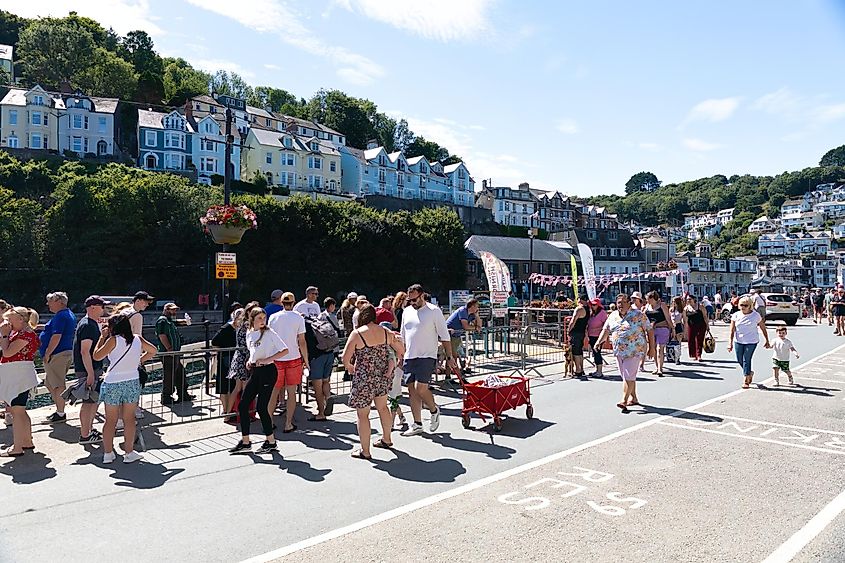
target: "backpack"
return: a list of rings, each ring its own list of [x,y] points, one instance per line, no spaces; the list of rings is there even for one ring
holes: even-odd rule
[[[305,318],[306,323],[311,329],[315,338],[317,349],[326,352],[334,350],[339,345],[339,339],[338,330],[328,318],[324,316]]]

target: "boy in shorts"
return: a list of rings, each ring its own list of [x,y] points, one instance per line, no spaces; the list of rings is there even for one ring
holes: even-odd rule
[[[775,386],[779,386],[779,372],[782,370],[788,377],[789,384],[794,385],[793,379],[790,368],[790,354],[794,351],[796,359],[800,357],[792,343],[787,337],[787,331],[786,327],[777,327],[777,336],[772,343],[773,357],[773,374],[775,381]]]

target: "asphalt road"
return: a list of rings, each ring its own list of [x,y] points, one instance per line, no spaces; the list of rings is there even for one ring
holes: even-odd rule
[[[726,350],[724,328],[716,328],[717,350],[703,365],[683,364],[671,377],[644,376],[639,383],[640,400],[648,406],[623,416],[615,406],[621,395],[619,380],[561,380],[559,366],[554,366],[531,388],[536,419],[526,421],[524,409],[511,413],[499,435],[474,418],[474,430],[462,429],[456,394],[441,394],[444,416],[437,434],[407,438],[395,436],[396,451],[376,451],[373,464],[348,457],[358,441],[351,412],[328,424],[300,423],[300,432],[279,436],[281,456],[231,457],[222,450],[237,437],[214,421],[172,429],[155,437],[143,464],[102,466],[100,450],[55,441],[56,429],[36,428],[37,453],[0,465],[0,552],[1,561],[103,561],[117,558],[141,561],[335,560],[377,561],[397,558],[470,561],[483,559],[611,561],[638,560],[692,560],[773,561],[845,560],[843,507],[845,503],[845,349],[798,369],[800,388],[738,390],[742,377]],[[804,363],[845,343],[826,326],[802,323],[789,331]],[[754,363],[760,382],[770,374],[771,352],[759,350]],[[9,430],[1,430],[0,441],[8,442]]]

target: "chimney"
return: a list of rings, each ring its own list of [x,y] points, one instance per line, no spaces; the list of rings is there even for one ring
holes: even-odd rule
[[[483,181],[482,179],[482,190],[486,190],[488,186],[487,181],[485,178]]]
[[[367,150],[378,148],[379,144],[378,145],[378,140],[374,139],[372,139],[367,141]]]
[[[193,118],[193,109],[191,104],[191,100],[190,99],[185,102],[184,112],[187,120],[192,120]]]
[[[518,189],[522,191],[526,191],[529,190],[529,183],[525,182],[518,184]]]

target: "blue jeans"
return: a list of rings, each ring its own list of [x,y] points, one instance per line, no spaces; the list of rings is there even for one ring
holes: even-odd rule
[[[734,343],[737,362],[739,363],[743,370],[744,376],[750,376],[752,369],[752,358],[758,343],[744,344],[736,342]]]

